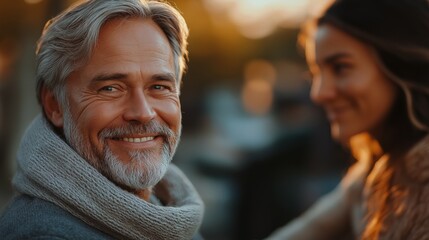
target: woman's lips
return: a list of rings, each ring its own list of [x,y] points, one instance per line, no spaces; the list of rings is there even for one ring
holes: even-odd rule
[[[327,117],[329,121],[337,121],[341,120],[342,116],[349,110],[349,107],[344,106],[342,107],[329,108],[327,109],[326,110]]]

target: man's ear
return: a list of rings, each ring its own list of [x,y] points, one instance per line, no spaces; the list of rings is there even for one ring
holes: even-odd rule
[[[41,100],[42,102],[43,110],[46,116],[55,127],[62,128],[63,126],[63,112],[59,103],[52,91],[47,89],[46,87],[42,87],[41,92]]]

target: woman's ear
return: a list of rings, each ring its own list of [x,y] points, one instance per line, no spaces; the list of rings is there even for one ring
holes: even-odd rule
[[[41,94],[41,98],[43,110],[45,114],[48,119],[55,127],[62,128],[63,126],[63,112],[59,103],[52,91],[47,89],[46,87],[42,87]]]

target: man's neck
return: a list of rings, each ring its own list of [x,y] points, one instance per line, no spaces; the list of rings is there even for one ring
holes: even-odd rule
[[[134,193],[140,198],[148,202],[149,202],[150,197],[152,193],[152,189],[150,187],[149,189],[139,190],[135,192]]]
[[[150,197],[152,193],[152,187],[149,188],[136,190],[124,185],[116,183],[116,185],[124,190],[125,190],[135,195],[144,200],[149,202]]]

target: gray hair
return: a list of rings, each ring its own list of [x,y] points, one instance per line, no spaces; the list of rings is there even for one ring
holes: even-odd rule
[[[187,58],[188,53],[187,48],[187,39],[189,31],[185,21],[181,14],[173,7],[167,3],[158,1],[146,0],[86,0],[73,5],[59,15],[47,22],[38,43],[36,53],[37,71],[36,76],[37,85],[36,89],[39,102],[41,104],[41,91],[44,86],[53,92],[58,101],[62,102],[64,107],[67,103],[65,93],[65,82],[69,75],[85,64],[88,60],[96,44],[101,27],[109,20],[116,18],[138,17],[152,20],[157,24],[166,36],[173,51],[175,68],[175,72],[178,83],[181,83],[182,76],[186,68]]]

